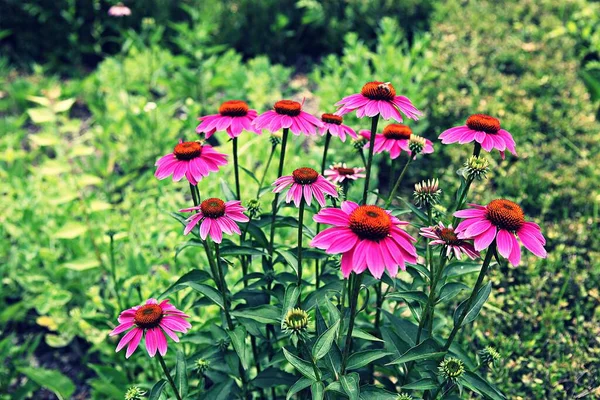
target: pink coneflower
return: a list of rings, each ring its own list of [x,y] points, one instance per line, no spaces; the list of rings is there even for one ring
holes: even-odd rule
[[[302,133],[306,135],[316,135],[316,129],[323,127],[323,122],[309,113],[302,111],[302,104],[298,102],[290,100],[282,100],[275,103],[274,108],[262,114],[255,119],[252,124],[257,129],[266,129],[273,133],[285,128],[289,128],[296,136]]]
[[[126,358],[130,357],[132,353],[136,350],[144,333],[146,348],[150,357],[154,357],[157,351],[163,356],[167,353],[167,341],[163,333],[163,330],[174,342],[179,342],[179,339],[174,332],[186,333],[191,326],[190,323],[185,320],[188,316],[169,303],[169,300],[164,300],[159,304],[156,299],[150,298],[144,305],[136,306],[122,312],[118,318],[119,325],[108,335],[112,336],[117,335],[133,328],[122,337],[115,351],[118,352],[127,345]]]
[[[367,205],[359,206],[356,202],[346,201],[341,203],[341,209],[333,208],[322,209],[314,218],[316,222],[335,226],[316,235],[311,243],[313,247],[319,248],[330,254],[342,254],[341,263],[341,270],[346,279],[352,271],[358,274],[363,272],[368,268],[372,275],[377,279],[381,278],[385,270],[394,278],[397,274],[399,266],[404,271],[406,262],[417,264],[417,254],[414,244],[416,240],[399,227],[409,224],[391,215],[391,212],[374,205]]]
[[[250,219],[243,213],[247,210],[242,206],[240,201],[230,201],[226,202],[217,198],[210,198],[205,200],[198,206],[189,208],[181,209],[180,212],[198,212],[186,220],[188,223],[185,228],[184,233],[186,235],[200,222],[200,236],[204,241],[208,234],[214,242],[221,243],[224,232],[230,235],[234,233],[240,235],[241,232],[236,222],[246,222]]]
[[[389,124],[384,129],[382,134],[376,134],[374,148],[374,152],[378,154],[386,151],[390,153],[390,158],[395,159],[400,155],[402,150],[412,153],[409,147],[409,141],[412,135],[412,131],[410,127],[402,124]],[[425,139],[425,145],[420,153],[429,154],[433,152],[433,144],[429,139]],[[370,131],[366,130],[362,130],[361,133],[367,140],[370,139]],[[370,144],[368,142],[365,147],[368,148]]]
[[[400,111],[406,115],[410,119],[417,120],[422,114],[412,103],[406,96],[396,96],[396,91],[392,84],[388,82],[380,82],[376,81],[365,84],[360,93],[351,95],[344,98],[334,105],[342,107],[335,113],[338,115],[344,115],[356,109],[357,117],[361,118],[365,116],[369,117],[373,117],[379,114],[386,120],[391,118],[402,123],[402,117]]]
[[[120,17],[127,16],[131,15],[131,9],[126,6],[122,3],[118,3],[118,4],[111,6],[108,11],[108,15],[116,17]]]
[[[337,163],[330,166],[328,170],[327,168],[324,173],[326,179],[334,183],[340,183],[346,180],[356,180],[359,178],[365,178],[366,175],[364,174],[365,168],[363,167],[358,167],[348,168],[346,163]]]
[[[157,167],[155,174],[156,177],[161,180],[171,175],[173,176],[173,181],[179,181],[185,176],[192,185],[196,185],[201,180],[211,172],[217,172],[220,166],[227,165],[227,155],[217,152],[209,145],[204,145],[197,141],[191,142],[181,142],[175,146],[173,153],[161,157],[155,164]]]
[[[508,149],[513,155],[517,155],[515,147],[515,143],[510,133],[500,127],[500,121],[496,118],[483,114],[474,114],[467,118],[466,125],[462,126],[454,127],[443,132],[439,137],[444,145],[457,142],[461,144],[468,143],[474,141],[480,144],[483,149],[489,152],[494,148],[499,150],[503,159],[505,156],[504,152]]]
[[[538,257],[545,258],[547,253],[543,246],[546,242],[539,226],[532,222],[526,222],[521,208],[514,202],[503,199],[497,199],[492,201],[486,206],[470,204],[473,208],[455,212],[453,216],[465,219],[457,226],[456,231],[459,239],[474,239],[475,250],[480,251],[487,248],[495,239],[498,251],[502,256],[508,259],[510,263],[516,266],[520,263],[521,255],[520,243],[516,239],[515,234],[517,235],[525,247]]]
[[[274,193],[279,193],[289,186],[291,186],[286,197],[286,202],[289,203],[293,200],[295,205],[299,208],[302,198],[310,206],[313,195],[322,208],[326,205],[325,196],[326,193],[335,198],[339,197],[335,186],[324,178],[316,170],[309,168],[299,168],[293,171],[292,175],[279,177],[273,184],[275,186]]]
[[[204,133],[206,138],[208,138],[213,135],[215,131],[221,131],[225,130],[231,139],[239,136],[243,130],[250,131],[258,134],[262,133],[260,129],[257,129],[252,126],[252,122],[257,116],[256,110],[249,109],[248,104],[240,100],[231,100],[223,102],[219,108],[219,114],[209,115],[197,118],[201,122],[196,129],[196,133]]]
[[[446,257],[450,257],[453,253],[457,259],[461,259],[463,253],[472,259],[479,257],[479,252],[475,250],[472,244],[462,239],[458,238],[452,225],[451,224],[446,228],[441,221],[438,226],[426,227],[420,229],[420,235],[427,238],[435,239],[429,243],[433,246],[440,245],[446,247]]]
[[[356,132],[350,127],[346,125],[342,124],[343,118],[339,115],[324,113],[321,118],[324,124],[323,126],[319,128],[319,132],[322,136],[329,132],[333,136],[338,136],[343,143],[346,139],[346,134],[353,138],[357,138]]]

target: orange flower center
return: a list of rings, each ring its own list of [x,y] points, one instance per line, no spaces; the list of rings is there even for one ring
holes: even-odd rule
[[[301,104],[295,101],[289,100],[282,100],[275,103],[274,108],[277,113],[290,116],[298,116],[301,111]]]
[[[387,83],[375,81],[376,82],[370,82],[365,84],[362,89],[361,92],[362,95],[372,100],[385,100],[389,101],[393,100],[396,95],[395,89],[389,82]]]
[[[219,113],[224,116],[228,116],[237,117],[246,116],[249,110],[249,106],[246,102],[239,100],[231,100],[223,102],[219,108]]]
[[[477,131],[482,131],[489,134],[496,134],[500,129],[500,123],[499,119],[483,114],[475,114],[468,117],[466,124],[468,128]]]
[[[292,173],[295,182],[302,185],[311,184],[317,181],[319,173],[313,169],[304,167],[294,170]]]
[[[161,307],[157,304],[147,304],[142,306],[135,312],[134,319],[135,324],[139,327],[144,329],[148,329],[152,328],[157,327],[162,319],[163,315],[163,311]]]
[[[363,205],[354,210],[350,215],[349,220],[350,218],[349,228],[362,239],[377,241],[381,240],[388,236],[392,225],[390,216],[380,207],[372,205]]]
[[[523,212],[519,205],[511,201],[503,199],[498,199],[490,202],[486,208],[486,216],[488,220],[498,228],[513,232],[518,231],[523,225],[525,221]]]
[[[439,228],[438,227],[437,232],[440,238],[446,242],[446,244],[451,245],[455,245],[460,243],[460,241],[454,231],[454,229],[446,228]]]
[[[337,167],[337,172],[341,175],[353,175],[355,172],[356,171],[352,168]]]
[[[225,213],[225,203],[221,199],[215,198],[210,198],[205,200],[201,203],[200,208],[204,216],[211,218],[217,218],[222,217]]]
[[[337,115],[326,113],[322,115],[322,121],[328,123],[339,125],[341,125],[343,121],[342,117]]]
[[[179,160],[190,160],[200,156],[202,149],[202,145],[197,142],[183,142],[176,145],[174,149],[174,153],[175,157]]]
[[[389,124],[384,128],[383,133],[384,137],[391,139],[397,140],[404,139],[410,139],[412,132],[411,128],[409,126],[401,124]]]

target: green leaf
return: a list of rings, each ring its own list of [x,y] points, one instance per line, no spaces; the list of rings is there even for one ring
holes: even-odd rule
[[[153,386],[149,393],[149,397],[148,400],[159,400],[167,382],[165,379],[161,379]]]
[[[74,239],[79,237],[86,233],[88,229],[85,225],[77,222],[68,222],[59,229],[59,230],[54,233],[53,237],[57,239]]]
[[[444,268],[443,275],[447,277],[454,277],[476,272],[480,271],[481,267],[481,263],[474,261],[464,261],[458,260],[450,263]]]
[[[43,124],[41,123],[51,122],[56,120],[56,115],[48,108],[39,107],[37,108],[31,108],[27,110],[27,113],[31,119],[35,124]]]
[[[176,370],[175,383],[178,391],[182,398],[186,398],[188,391],[188,382],[186,362],[185,355],[180,349],[177,349],[176,356]]]
[[[254,386],[260,388],[264,389],[283,385],[287,387],[291,386],[295,382],[296,376],[285,371],[272,367],[268,367],[260,372],[251,382]]]
[[[199,283],[191,282],[187,282],[186,285],[195,290],[199,292],[208,298],[224,310],[224,307],[221,294],[213,288],[207,285]]]
[[[165,298],[171,294],[187,287],[188,287],[187,283],[190,282],[197,282],[195,283],[203,282],[209,279],[210,275],[205,271],[195,269],[188,272],[182,276],[172,285],[166,290],[158,297],[159,300]]]
[[[313,381],[317,381],[319,380],[316,376],[311,363],[308,362],[298,357],[291,353],[285,348],[283,348],[283,352],[286,359],[303,375],[307,378],[311,379]]]
[[[248,255],[263,256],[269,254],[264,250],[253,247],[248,246],[230,245],[225,245],[220,247],[220,256],[229,256]]]
[[[83,258],[77,259],[63,264],[61,266],[71,270],[78,271],[85,271],[99,267],[100,263],[98,259],[89,257],[90,258]]]
[[[221,187],[227,201],[236,200],[236,196],[232,189],[230,188],[228,184],[224,179],[220,178]]]
[[[442,357],[446,352],[439,352],[439,346],[433,339],[429,338],[424,341],[418,345],[411,348],[399,357],[386,365],[392,365],[404,363],[411,361],[425,360],[434,359]]]
[[[402,386],[403,391],[404,390],[427,390],[436,389],[439,385],[437,381],[431,378],[423,378],[413,382],[412,382]]]
[[[361,387],[360,400],[395,400],[398,398],[398,394],[390,392],[384,389],[371,385],[366,385]]]
[[[252,319],[260,323],[267,324],[280,324],[280,316],[281,314],[279,308],[271,305],[261,305],[263,306],[252,307],[236,310],[231,312],[232,315]]]
[[[416,301],[422,304],[426,304],[428,300],[428,296],[424,292],[418,291],[399,291],[387,295],[387,299],[396,300],[411,300]]]
[[[315,400],[323,400],[324,396],[324,386],[322,382],[314,382],[311,386],[312,399]]]
[[[468,290],[469,286],[459,282],[449,282],[444,285],[441,289],[437,303],[441,303],[445,300],[449,300],[456,296],[459,293],[464,290]]]
[[[476,297],[462,322],[461,326],[466,325],[476,319],[476,318],[480,312],[483,305],[489,296],[491,292],[492,283],[489,282],[481,288],[477,294]],[[468,299],[460,304],[457,308],[454,314],[454,323],[457,324],[463,311],[467,305]]]
[[[318,337],[313,346],[312,351],[312,355],[315,360],[318,360],[325,356],[329,351],[335,339],[339,326],[339,319],[330,327]]]
[[[283,322],[289,310],[290,310],[296,306],[300,293],[298,286],[294,283],[287,286],[285,292],[284,299],[282,304],[281,323],[282,328],[283,326]]]
[[[312,380],[308,378],[302,377],[297,381],[290,387],[286,396],[286,400],[290,400],[293,396],[311,385],[313,381],[314,380]]]
[[[250,177],[258,184],[260,183],[259,181],[254,174],[254,173],[247,169],[242,166],[239,166],[242,171],[243,171]]]
[[[243,368],[246,370],[248,369],[248,353],[246,349],[246,338],[247,332],[243,325],[239,325],[232,331],[228,331],[233,346],[239,358]]]
[[[371,334],[360,329],[355,327],[352,333],[352,337],[369,341],[373,341],[384,342],[383,340]]]
[[[65,400],[70,399],[76,388],[72,381],[67,377],[58,371],[56,370],[50,370],[41,368],[25,367],[21,367],[17,370],[39,385],[51,391],[61,400]]]
[[[479,375],[470,371],[466,371],[460,379],[464,386],[490,399],[495,400],[504,400],[507,398],[503,395],[494,387]]]
[[[373,350],[366,350],[357,352],[353,354],[349,357],[348,362],[347,369],[350,370],[358,369],[372,362],[387,356],[393,355],[395,353],[387,352],[377,349]]]
[[[359,377],[358,373],[350,373],[352,374],[345,375],[340,377],[340,382],[344,390],[348,396],[350,400],[359,400],[360,391],[359,382]]]
[[[292,253],[293,252],[286,250],[278,249],[274,251],[281,256],[285,261],[294,271],[297,275],[298,265],[296,255]]]

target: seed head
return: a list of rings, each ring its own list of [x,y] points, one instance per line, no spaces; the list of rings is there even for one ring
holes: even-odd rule
[[[396,400],[413,400],[413,397],[407,393],[400,393],[396,398]]]
[[[278,133],[273,133],[269,138],[272,145],[272,146],[276,146],[280,144],[282,140],[282,138],[280,134]]]
[[[134,386],[127,389],[124,399],[127,400],[142,400],[143,398],[146,394],[146,392],[135,386]]]
[[[494,347],[490,346],[486,346],[483,350],[479,351],[479,355],[483,364],[490,364],[494,365],[495,364],[502,359],[501,355]]]
[[[438,203],[441,195],[442,191],[439,187],[439,183],[438,179],[432,179],[415,184],[414,198],[416,205],[420,207],[423,206],[429,207],[434,205]]]
[[[452,357],[450,357],[443,360],[440,364],[438,368],[440,375],[444,377],[446,380],[455,381],[464,374],[465,370],[464,363],[459,359]]]
[[[467,178],[474,179],[482,180],[486,178],[490,166],[489,162],[485,157],[481,156],[471,156],[464,165],[464,173]]]
[[[258,199],[252,199],[248,201],[247,205],[247,209],[248,213],[252,219],[253,219],[260,215],[261,211],[261,208],[260,203]]]
[[[359,151],[361,151],[366,144],[367,144],[368,140],[362,136],[360,136],[357,138],[352,140],[352,144],[355,149]]]
[[[416,155],[422,152],[426,144],[426,142],[425,138],[413,134],[410,136],[409,143],[409,148],[413,154],[414,155]]]
[[[292,333],[296,333],[305,332],[308,327],[309,316],[305,311],[299,308],[292,308],[286,315],[283,323],[284,329]]]
[[[200,374],[204,374],[210,367],[210,361],[202,358],[197,360],[196,359],[196,363],[195,367],[196,371]]]

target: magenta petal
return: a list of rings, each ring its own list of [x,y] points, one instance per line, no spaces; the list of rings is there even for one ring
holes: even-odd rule
[[[496,236],[497,229],[494,225],[490,225],[489,229],[484,232],[475,238],[474,242],[475,248],[478,251],[485,249],[492,243]]]
[[[117,346],[115,352],[119,351],[133,339],[139,329],[140,328],[136,328],[130,331],[122,337]]]
[[[136,331],[136,333],[132,340],[130,341],[126,351],[126,358],[129,358],[138,347],[143,335],[143,330],[139,328],[137,328],[133,331]]]
[[[547,258],[547,253],[542,244],[538,240],[535,236],[531,235],[528,231],[522,229],[517,232],[517,234],[525,247],[538,257],[543,258]]]
[[[156,328],[153,328],[146,331],[146,335],[145,339],[146,347],[148,353],[150,357],[154,357],[156,355],[158,344],[155,333]]]
[[[509,258],[512,250],[512,246],[513,242],[511,236],[513,235],[507,231],[503,229],[499,229],[497,237],[497,245],[498,251],[504,258]]]
[[[159,350],[160,355],[164,356],[166,354],[167,350],[167,341],[162,331],[158,328],[154,328],[155,334],[155,338],[157,342],[158,352]]]
[[[520,245],[516,238],[513,236],[511,236],[512,244],[512,249],[508,259],[510,263],[514,266],[518,266],[520,262],[521,258],[521,250]]]
[[[134,324],[133,319],[131,319],[126,322],[123,323],[118,326],[112,331],[108,335],[111,336],[117,335],[129,329],[134,326]]]

